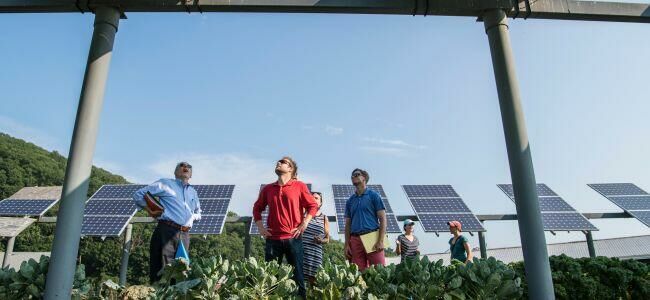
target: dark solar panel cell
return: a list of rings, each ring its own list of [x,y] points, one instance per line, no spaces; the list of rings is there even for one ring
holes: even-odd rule
[[[538,197],[553,197],[558,195],[545,184],[541,183],[537,183],[537,191]],[[512,184],[497,184],[497,185],[506,195],[512,199],[514,199],[514,192]]]
[[[643,223],[647,226],[650,227],[650,211],[644,210],[646,211],[629,211],[630,215],[631,214],[637,219]]]
[[[543,212],[542,215],[543,226],[545,231],[557,231],[561,230],[572,231],[579,231],[583,230],[594,231],[599,230],[593,225],[583,216],[579,213],[575,212],[571,213],[553,213]]]
[[[576,210],[572,207],[560,197],[541,197],[543,198],[539,198],[540,209],[542,212],[553,211],[574,211]]]
[[[471,213],[471,212],[461,198],[415,198],[410,200],[417,214],[422,213],[450,213],[454,212]]]
[[[433,198],[442,197],[446,198],[455,197],[460,197],[456,192],[451,185],[403,185],[403,189],[409,198]]]
[[[645,196],[611,196],[607,198],[616,204],[620,207],[625,210],[650,210],[650,194]]]
[[[105,199],[101,199],[93,198],[85,204],[84,215],[111,215],[116,216],[120,215],[125,216],[132,216],[138,209],[132,200]]]
[[[0,216],[40,216],[46,212],[56,201],[51,199],[7,199],[0,202]]]
[[[389,233],[400,233],[402,232],[401,228],[398,223],[396,217],[392,214],[386,214],[387,222],[387,227],[386,232]],[[387,242],[389,241],[385,241],[385,243]]]
[[[628,195],[648,195],[648,193],[640,188],[634,184],[630,183],[603,183],[601,184],[587,184],[592,188],[604,196],[616,196],[621,195],[619,196]]]
[[[119,236],[125,227],[129,220],[131,216],[84,216],[82,227],[81,234],[85,236]]]
[[[442,232],[449,231],[449,227],[446,222],[456,220],[462,223],[462,231],[472,232],[485,231],[484,227],[481,224],[477,218],[472,214],[429,214],[419,214],[418,216],[423,227],[426,232]]]
[[[206,198],[215,198],[230,199],[234,190],[235,185],[192,185],[197,192],[199,199]]]
[[[190,234],[202,234],[206,235],[211,234],[221,234],[222,230],[225,220],[225,215],[212,215],[210,216],[202,216],[201,220],[195,221],[190,231]]]
[[[227,213],[229,203],[231,199],[200,199],[200,203],[202,215],[226,215]]]
[[[145,187],[145,185],[103,185],[91,198],[114,199],[132,199],[134,193],[141,188]]]

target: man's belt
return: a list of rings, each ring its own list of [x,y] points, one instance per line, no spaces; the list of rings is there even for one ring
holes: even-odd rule
[[[354,236],[359,236],[369,233],[374,232],[378,230],[378,227],[377,229],[365,231],[360,232],[356,233],[352,233],[349,235]]]
[[[179,230],[183,232],[187,232],[192,228],[187,226],[182,226],[171,221],[165,220],[159,220],[158,222],[169,226]]]

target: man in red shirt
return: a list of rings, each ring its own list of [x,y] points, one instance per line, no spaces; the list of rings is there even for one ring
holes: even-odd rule
[[[303,269],[303,247],[301,236],[312,218],[317,212],[318,206],[306,185],[297,179],[297,164],[289,157],[284,157],[276,163],[275,173],[279,177],[276,182],[265,185],[253,207],[253,217],[261,236],[266,238],[265,261],[277,260],[280,264],[285,255],[288,263],[294,267],[294,281],[298,284],[299,294],[304,300],[306,296]],[[262,214],[268,205],[269,211],[267,222],[268,228],[263,227]]]

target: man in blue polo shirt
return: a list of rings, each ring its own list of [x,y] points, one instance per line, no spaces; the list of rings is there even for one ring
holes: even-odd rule
[[[385,207],[381,198],[377,192],[367,189],[367,185],[369,178],[368,172],[357,168],[352,172],[351,177],[352,184],[355,186],[355,193],[347,200],[345,210],[345,255],[350,261],[358,266],[361,271],[365,270],[368,266],[380,264],[385,266],[384,245],[384,239],[386,232],[386,224]],[[372,252],[367,254],[360,236],[377,231],[378,231],[378,239],[374,245]]]

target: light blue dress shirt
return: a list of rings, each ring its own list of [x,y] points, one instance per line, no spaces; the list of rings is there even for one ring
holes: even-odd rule
[[[200,220],[201,216],[201,210],[198,195],[195,189],[190,184],[183,185],[182,181],[177,179],[161,179],[135,192],[133,196],[136,205],[141,208],[145,207],[146,203],[143,197],[147,191],[153,195],[158,197],[164,208],[164,213],[157,219],[171,221],[179,225],[191,227],[195,220]]]

